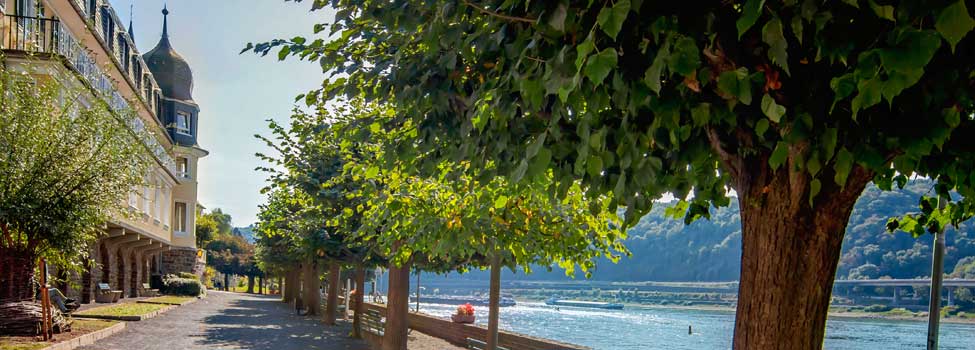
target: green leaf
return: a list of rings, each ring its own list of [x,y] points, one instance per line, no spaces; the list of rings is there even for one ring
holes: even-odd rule
[[[961,120],[960,113],[959,109],[952,107],[950,107],[943,110],[945,121],[950,127],[954,128],[960,125]]]
[[[784,106],[778,105],[775,101],[769,94],[764,94],[761,105],[763,113],[772,121],[778,123],[786,112],[786,108]]]
[[[764,26],[762,34],[763,40],[769,47],[768,55],[772,62],[782,67],[786,74],[791,75],[788,64],[788,56],[787,52],[788,44],[784,36],[782,23],[779,18],[775,17]]]
[[[761,13],[765,0],[747,0],[743,8],[742,16],[735,22],[738,30],[738,38],[740,39],[744,33],[756,23]]]
[[[768,129],[769,127],[769,123],[768,119],[760,119],[756,122],[755,129],[756,135],[762,138],[765,133]]]
[[[575,62],[577,71],[581,71],[585,62],[585,60],[594,48],[593,37],[590,35],[584,40],[576,46],[577,57]]]
[[[504,195],[502,195],[495,199],[495,200],[493,204],[495,209],[499,209],[504,208],[507,203],[508,199],[508,197]]]
[[[821,163],[818,156],[814,152],[813,154],[806,163],[806,169],[809,174],[814,177],[818,174],[821,169],[822,164]]]
[[[378,176],[379,172],[379,168],[376,166],[372,166],[368,167],[365,173],[366,180],[367,179],[374,179]]]
[[[668,36],[664,43],[658,51],[651,65],[645,73],[644,81],[650,89],[659,94],[661,90],[661,79],[662,71],[670,57],[670,47],[672,43],[671,37]]]
[[[889,71],[903,71],[923,69],[933,57],[937,50],[941,44],[941,40],[937,35],[930,31],[924,31],[908,30],[899,35],[896,46],[879,50],[882,65]]]
[[[783,164],[784,164],[787,158],[789,149],[789,145],[785,142],[779,141],[776,146],[768,160],[769,164],[773,171],[778,169]]]
[[[669,58],[668,66],[672,71],[684,76],[694,73],[701,63],[700,56],[700,51],[692,38],[684,36],[677,40],[674,46],[674,52]]]
[[[894,14],[894,6],[888,5],[882,5],[884,6],[879,5],[873,0],[869,0],[869,5],[870,7],[878,17],[892,21],[896,21]]]
[[[567,3],[561,2],[552,13],[549,19],[548,24],[554,29],[560,32],[564,32],[565,26],[565,20],[567,16]]]
[[[278,58],[282,61],[286,59],[289,54],[290,54],[291,50],[290,46],[282,46],[282,47],[278,54]]]
[[[694,107],[691,111],[692,120],[696,126],[701,126],[705,125],[709,122],[710,118],[710,109],[711,105],[708,103],[701,103]]]
[[[893,71],[888,74],[888,79],[883,83],[882,93],[883,97],[887,100],[889,105],[892,105],[892,100],[902,92],[903,90],[912,86],[920,80],[924,73],[924,69],[916,69],[914,70]]]
[[[620,31],[630,9],[630,0],[621,0],[611,7],[603,7],[597,17],[597,22],[600,28],[615,41],[619,31]]]
[[[852,119],[855,121],[857,117],[858,111],[868,108],[880,102],[882,97],[883,81],[878,77],[860,82],[858,85],[858,95],[851,101],[852,113]]]
[[[537,155],[533,158],[529,167],[528,173],[532,176],[536,176],[540,175],[545,174],[551,162],[552,155],[552,151],[547,148],[543,148],[539,150]]]
[[[533,143],[527,147],[526,157],[531,158],[535,156],[544,145],[546,139],[547,133],[542,133],[544,134],[539,135]]]
[[[838,141],[838,130],[835,128],[827,128],[822,135],[822,144],[824,152],[824,158],[828,163],[828,160],[832,158]]]
[[[587,171],[590,176],[594,178],[598,178],[602,176],[603,166],[603,162],[602,158],[596,155],[590,155],[590,156],[587,162]]]
[[[830,113],[835,107],[836,103],[851,95],[856,90],[856,79],[854,73],[850,73],[837,77],[831,79],[830,84],[831,89],[834,91],[835,95],[833,103],[830,109]]]
[[[616,50],[613,48],[607,48],[594,55],[590,56],[584,70],[585,75],[595,84],[601,84],[608,74],[617,66],[618,56]]]
[[[936,18],[935,28],[945,39],[950,45],[953,53],[956,45],[975,27],[975,22],[969,14],[964,0],[958,0],[958,1],[942,10]]]
[[[822,184],[820,180],[818,179],[813,179],[810,183],[810,187],[809,202],[810,206],[814,206],[813,202],[815,198],[819,193],[821,190]]]
[[[514,171],[511,176],[512,182],[519,182],[523,178],[526,173],[528,168],[528,164],[526,160],[522,160]]]
[[[853,154],[844,147],[841,147],[837,155],[834,166],[834,182],[844,188],[848,177],[852,169],[854,159]]]
[[[625,171],[620,176],[614,188],[614,197],[619,200],[623,199],[623,194],[625,193],[627,178]]]

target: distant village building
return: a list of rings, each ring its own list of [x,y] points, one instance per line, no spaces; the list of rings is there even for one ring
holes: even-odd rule
[[[92,262],[83,273],[70,277],[75,283],[58,285],[69,296],[87,302],[93,300],[95,284],[108,283],[114,290],[122,290],[125,297],[141,296],[152,275],[181,272],[203,273],[206,255],[195,246],[195,213],[197,209],[197,161],[208,154],[197,142],[199,107],[192,99],[193,76],[188,63],[173,49],[168,35],[167,10],[163,9],[162,34],[157,46],[143,57],[135,46],[131,20],[127,31],[107,0],[0,0],[0,45],[6,58],[4,64],[13,69],[40,61],[45,69],[67,70],[92,91],[90,99],[103,99],[114,113],[133,111],[139,116],[130,123],[130,128],[151,130],[156,137],[146,142],[159,166],[146,178],[148,185],[133,190],[124,206],[136,214],[134,219],[120,218],[106,224],[106,236],[91,248]]]

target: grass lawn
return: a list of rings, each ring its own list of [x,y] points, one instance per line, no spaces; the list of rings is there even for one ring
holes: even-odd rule
[[[123,304],[95,308],[75,313],[79,316],[110,316],[114,317],[125,316],[141,316],[167,307],[167,305],[138,303],[125,303]]]
[[[162,296],[158,297],[152,298],[141,301],[139,303],[152,303],[161,304],[180,305],[186,302],[196,299],[195,297],[173,296]]]
[[[61,342],[103,329],[119,323],[118,321],[98,320],[75,319],[72,324],[72,331],[67,333],[55,334],[54,339],[49,342],[42,341],[40,336],[34,337],[30,336],[24,337],[16,337],[6,336],[0,337],[0,350],[32,350],[41,349],[59,342]]]

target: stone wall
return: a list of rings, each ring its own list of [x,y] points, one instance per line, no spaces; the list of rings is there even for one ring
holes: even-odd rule
[[[175,274],[181,272],[189,272],[201,277],[204,273],[206,261],[206,251],[193,248],[178,248],[174,247],[170,250],[161,252],[161,261],[160,272],[163,274]]]
[[[448,320],[420,313],[409,313],[408,322],[410,328],[431,336],[443,339],[458,346],[466,347],[466,338],[472,338],[483,341],[486,339],[487,329],[480,326],[455,323]],[[577,345],[559,342],[552,340],[538,338],[507,331],[499,331],[499,345],[508,349],[527,350],[581,350],[590,348]],[[376,310],[383,316],[386,312],[385,307],[381,305],[366,303],[366,308]],[[377,340],[374,336],[369,338]]]

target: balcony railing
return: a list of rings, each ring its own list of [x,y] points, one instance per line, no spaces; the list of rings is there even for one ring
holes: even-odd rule
[[[130,115],[132,111],[127,100],[121,96],[108,76],[101,69],[85,48],[58,20],[51,19],[10,15],[4,15],[0,35],[0,46],[5,50],[55,55],[60,57],[72,69],[93,89],[94,93],[105,101],[114,112],[121,116],[127,116],[130,128],[137,131],[145,130],[144,122],[141,117]],[[162,145],[154,138],[149,138],[147,146],[161,163],[172,173],[176,173],[175,162]]]

